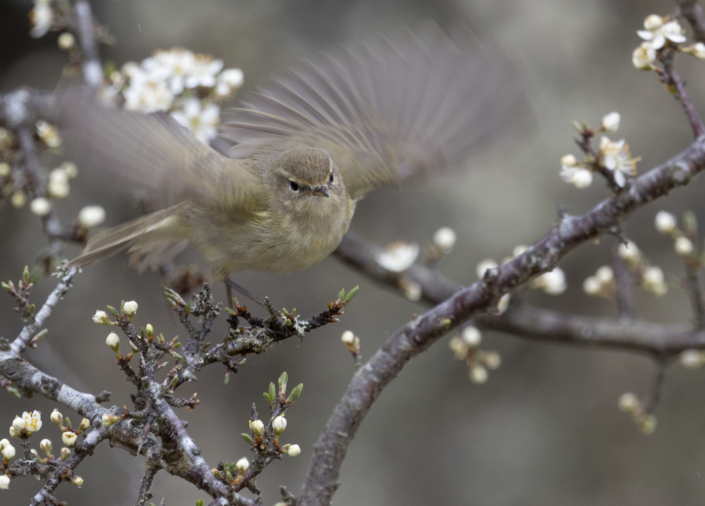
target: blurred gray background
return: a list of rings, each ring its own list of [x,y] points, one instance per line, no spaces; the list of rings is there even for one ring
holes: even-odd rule
[[[560,156],[577,150],[572,141],[571,120],[586,120],[596,127],[602,115],[617,109],[622,115],[622,126],[614,138],[626,138],[642,172],[664,161],[690,143],[691,134],[680,107],[653,75],[634,70],[630,60],[644,16],[652,13],[667,14],[675,8],[670,1],[500,0],[355,0],[208,0],[116,0],[93,3],[96,15],[118,39],[102,56],[120,63],[145,59],[154,49],[178,46],[215,55],[245,72],[245,91],[302,57],[345,41],[434,18],[443,25],[460,19],[468,23],[489,47],[497,47],[513,58],[533,115],[467,163],[467,170],[407,191],[372,194],[359,207],[352,226],[359,234],[382,243],[400,239],[428,243],[437,227],[452,226],[460,236],[455,250],[440,263],[441,272],[465,285],[475,280],[475,265],[484,258],[503,259],[516,245],[536,242],[555,223],[557,202],[566,204],[570,213],[583,213],[607,195],[599,180],[586,190],[577,190],[558,179]],[[646,358],[619,352],[545,345],[505,335],[487,334],[482,346],[500,351],[504,363],[482,387],[470,383],[464,363],[454,361],[445,339],[410,364],[378,400],[350,448],[333,504],[378,506],[435,504],[528,505],[702,504],[705,491],[705,416],[703,371],[687,371],[676,365],[669,368],[655,435],[644,437],[617,407],[617,399],[624,391],[646,392],[654,367]],[[353,373],[353,363],[338,338],[348,328],[360,336],[365,359],[413,314],[425,309],[371,283],[332,258],[306,271],[286,276],[240,273],[235,280],[259,294],[271,296],[275,304],[309,315],[321,310],[340,288],[360,284],[361,291],[338,325],[330,325],[299,342],[295,339],[249,360],[225,387],[222,368],[213,366],[200,373],[199,382],[181,388],[182,397],[197,391],[202,404],[192,413],[181,412],[210,465],[251,455],[239,434],[245,431],[252,401],[264,412],[263,390],[286,369],[292,385],[304,382],[304,394],[288,414],[289,425],[282,440],[302,446],[301,456],[272,464],[258,481],[266,505],[278,502],[280,484],[297,493],[305,477],[314,442]],[[113,392],[112,403],[130,405],[131,386],[124,380],[104,342],[108,329],[91,324],[93,312],[132,298],[140,303],[135,324],[151,323],[167,336],[184,335],[163,299],[157,275],[129,270],[126,256],[120,255],[87,268],[48,323],[49,336],[26,358],[77,389],[97,393],[106,388]],[[0,93],[24,84],[50,90],[58,80],[66,56],[56,48],[56,32],[34,41],[28,37],[30,1],[6,1],[0,5]],[[104,445],[78,469],[86,484],[79,490],[64,484],[57,495],[71,504],[134,504],[144,461]],[[691,208],[704,222],[703,179],[640,211],[627,223],[626,232],[668,276],[680,276],[684,269],[672,251],[672,241],[655,232],[652,218],[660,208],[676,213]],[[599,245],[587,244],[562,261],[570,288],[560,298],[530,292],[527,303],[583,314],[614,316],[615,305],[583,295],[581,281],[609,260],[614,238],[604,237]],[[0,205],[0,280],[19,279],[24,264],[31,263],[45,244],[37,218],[2,201]],[[68,199],[57,206],[66,223],[86,204],[103,204],[111,226],[140,214],[137,202],[113,191],[110,184],[91,185],[79,176]],[[663,299],[636,291],[638,316],[660,322],[689,322],[688,296],[673,287]],[[0,391],[0,428],[4,435],[15,414],[36,408],[46,421],[35,442],[48,436],[59,449],[59,432],[47,419],[55,405],[40,398],[18,400]],[[165,497],[167,505],[191,505],[206,495],[162,472],[154,482],[155,504]],[[684,56],[676,63],[698,108],[705,109],[705,63]],[[26,504],[41,484],[24,478],[0,494],[0,504]],[[0,294],[0,334],[12,339],[21,327],[9,296]],[[33,297],[38,304],[55,285],[53,277],[39,281]],[[211,340],[218,341],[226,328],[223,317]],[[214,292],[224,299],[222,286]]]

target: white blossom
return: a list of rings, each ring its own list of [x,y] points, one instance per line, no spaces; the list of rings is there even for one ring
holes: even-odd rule
[[[8,489],[10,482],[10,477],[4,474],[0,476],[0,490],[4,490]]]
[[[668,235],[672,233],[676,230],[677,226],[677,221],[674,215],[665,211],[659,211],[655,217],[655,227],[659,232],[663,234]]]
[[[95,205],[93,206],[86,206],[81,209],[78,216],[78,220],[81,225],[86,228],[90,228],[95,227],[103,223],[105,219],[105,210],[100,206]]]
[[[655,50],[661,49],[668,40],[674,43],[680,43],[685,42],[686,38],[683,34],[684,32],[677,20],[670,21],[663,23],[663,19],[658,20],[659,16],[651,15],[645,19],[644,26],[647,29],[637,31],[637,34],[643,39]]]
[[[186,88],[194,88],[199,86],[208,87],[212,87],[216,85],[216,75],[220,72],[223,67],[223,61],[220,59],[213,59],[212,57],[204,55],[197,55],[192,68],[184,80],[184,84]]]
[[[42,428],[41,413],[38,411],[31,412],[23,412],[23,419],[25,423],[25,427],[24,430],[30,434],[37,431]]]
[[[656,52],[654,49],[648,42],[644,42],[633,51],[632,58],[632,62],[635,67],[640,70],[651,70],[655,68],[653,64],[656,60]]]
[[[387,245],[384,251],[376,255],[376,262],[383,268],[392,272],[403,272],[412,266],[419,254],[419,246],[414,243],[406,243],[402,241],[398,241]]]
[[[55,408],[50,416],[50,420],[56,425],[60,427],[63,425],[63,415],[56,409]]]
[[[178,123],[192,131],[198,139],[207,144],[209,141],[217,136],[217,125],[219,124],[220,108],[214,104],[208,104],[204,107],[202,107],[201,101],[195,98],[191,98],[183,101],[181,110],[174,110],[170,114]]]
[[[631,154],[628,146],[623,139],[619,141],[613,141],[603,136],[600,143],[600,157],[602,165],[609,170],[613,171],[615,183],[622,188],[626,182],[625,174],[632,175],[636,174],[636,160],[631,158]]]
[[[56,168],[49,173],[49,181],[47,186],[47,190],[50,195],[55,198],[65,198],[69,195],[70,187],[68,181],[68,175],[66,171],[61,168]]]
[[[221,96],[229,95],[232,91],[241,87],[244,81],[244,76],[242,71],[237,68],[223,70],[218,77],[218,82],[216,86],[216,93]]]
[[[77,436],[74,432],[70,431],[63,432],[62,439],[62,440],[65,445],[69,447],[73,447],[75,444],[77,440]]]
[[[150,81],[155,82],[163,81],[167,84],[171,93],[176,96],[183,92],[185,79],[194,71],[196,59],[195,55],[190,51],[180,48],[174,48],[167,51],[156,51],[152,57],[143,60],[142,67],[146,72]]]
[[[24,430],[26,424],[23,418],[16,416],[14,420],[13,419],[12,428],[18,433]]]
[[[43,36],[52,28],[54,21],[54,16],[53,11],[49,2],[41,1],[35,1],[35,7],[30,11],[29,15],[32,25],[30,32],[30,36],[34,38],[39,38]]]

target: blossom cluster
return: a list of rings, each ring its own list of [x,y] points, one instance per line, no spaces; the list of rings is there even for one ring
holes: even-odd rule
[[[617,251],[618,255],[624,260],[627,267],[642,288],[658,296],[664,295],[668,289],[662,269],[657,266],[650,265],[634,242],[630,241],[620,244]],[[617,287],[613,269],[608,266],[601,266],[595,274],[585,279],[583,289],[587,295],[606,298],[615,298]]]
[[[682,52],[691,54],[700,59],[705,59],[705,44],[698,42],[689,46],[680,46],[686,41],[685,32],[676,19],[672,19],[668,16],[664,17],[654,14],[645,17],[643,29],[636,32],[643,41],[634,51],[632,55],[632,63],[638,70],[655,70],[654,64],[658,58],[661,51],[667,48],[675,48]]]
[[[220,108],[215,102],[232,94],[243,84],[243,72],[236,68],[224,69],[223,61],[206,54],[198,54],[182,48],[174,48],[169,50],[158,50],[151,56],[138,63],[129,61],[120,70],[114,69],[108,72],[107,82],[102,92],[103,97],[106,101],[122,105],[128,110],[150,113],[160,111],[168,112],[177,122],[191,130],[197,138],[206,143],[216,137],[220,114]]]
[[[573,185],[580,189],[589,187],[593,180],[593,172],[599,171],[609,176],[617,187],[624,187],[626,183],[626,177],[636,175],[636,162],[640,159],[632,157],[628,145],[624,140],[614,141],[603,135],[600,140],[599,151],[594,153],[586,147],[588,157],[583,161],[579,161],[573,154],[567,154],[561,158],[561,169],[559,175],[564,181]],[[593,131],[585,126],[579,127],[579,132],[583,137],[587,141],[599,133],[616,132],[620,125],[621,118],[619,112],[611,112],[603,117],[599,130]]]
[[[454,355],[457,360],[465,360],[468,364],[470,380],[474,383],[479,384],[485,383],[488,379],[488,369],[491,370],[497,369],[501,363],[500,355],[494,351],[486,351],[480,349],[481,337],[480,331],[475,327],[469,326],[464,328],[459,336],[454,336],[449,342],[449,346]]]

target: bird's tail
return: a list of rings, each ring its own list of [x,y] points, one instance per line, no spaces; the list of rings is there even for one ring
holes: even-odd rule
[[[157,266],[161,261],[171,259],[185,247],[186,232],[185,227],[179,215],[178,205],[144,216],[102,232],[90,238],[83,252],[68,263],[67,267],[84,267],[100,259],[114,254],[128,248],[132,254],[132,261],[140,268]]]

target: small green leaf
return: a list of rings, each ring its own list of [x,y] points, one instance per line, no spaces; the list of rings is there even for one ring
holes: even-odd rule
[[[196,506],[202,506],[204,505],[204,501],[202,499],[198,499],[200,500],[197,500]]]
[[[227,374],[226,372],[224,380],[224,385],[228,385],[230,378],[230,374]]]
[[[344,296],[343,300],[345,303],[349,303],[357,294],[359,290],[359,284],[352,289]]]
[[[301,394],[303,389],[303,384],[300,384],[292,390],[291,393],[287,399],[288,404],[289,403],[293,403]]]
[[[336,300],[343,300],[343,299],[345,296],[345,289],[343,288],[338,294],[336,298]]]
[[[285,372],[283,372],[280,377],[278,381],[279,388],[284,392],[286,391],[286,387],[288,382],[288,374]]]
[[[116,317],[118,316],[118,312],[117,311],[113,306],[108,305],[106,306],[108,310],[112,315]]]
[[[271,382],[269,388],[268,396],[270,397],[269,401],[272,402],[276,399],[276,390],[275,386],[273,382]]]
[[[253,439],[250,435],[245,433],[241,433],[242,438],[249,444],[253,445]]]

